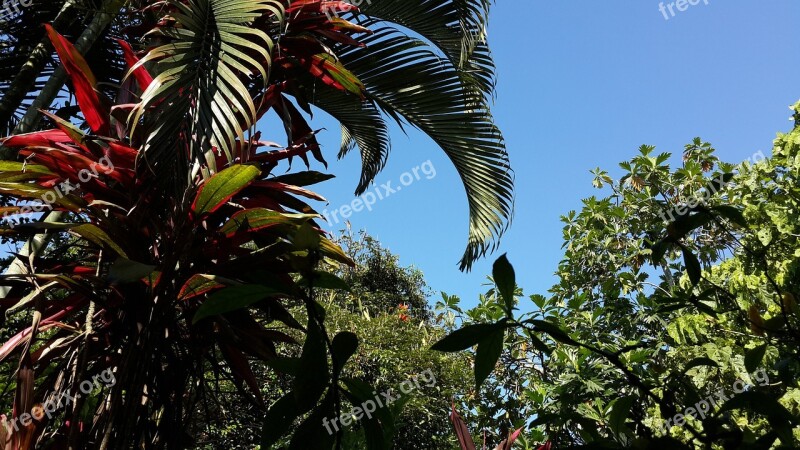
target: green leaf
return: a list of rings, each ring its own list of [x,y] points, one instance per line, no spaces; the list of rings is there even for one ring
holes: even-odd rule
[[[119,245],[115,242],[101,229],[95,225],[91,224],[82,224],[77,226],[70,228],[70,232],[74,233],[87,240],[99,246],[112,249],[120,256],[127,258],[126,254]]]
[[[476,385],[478,392],[483,383],[493,371],[502,353],[505,334],[505,328],[498,328],[489,335],[483,338],[478,344],[475,359],[475,365],[474,370]]]
[[[746,391],[736,395],[725,403],[720,409],[720,413],[727,411],[738,409],[745,409],[766,416],[769,420],[770,425],[773,427],[780,437],[784,444],[791,444],[795,442],[792,432],[792,427],[798,425],[798,418],[794,417],[775,397],[762,392],[754,391]]]
[[[316,215],[302,214],[294,214],[282,213],[264,208],[252,208],[235,213],[220,229],[220,232],[230,236],[234,235],[237,231],[256,231],[279,225],[300,225],[310,219],[317,217]]]
[[[156,266],[139,263],[120,256],[110,267],[108,277],[109,281],[113,283],[127,283],[140,280],[153,272],[156,268]]]
[[[402,406],[404,400],[400,399],[393,405],[384,404],[378,407],[374,399],[378,394],[372,386],[362,381],[350,378],[345,378],[341,380],[347,389],[342,391],[352,405],[364,405],[369,404],[375,407],[375,411],[371,413],[369,418],[365,413],[361,421],[364,427],[368,450],[389,450],[396,430],[394,408]]]
[[[632,410],[633,403],[636,401],[636,397],[632,396],[625,396],[614,399],[609,414],[608,425],[615,434],[618,436],[631,432],[625,424]]]
[[[296,406],[294,398],[294,394],[290,391],[271,406],[267,412],[262,429],[261,445],[263,450],[268,450],[272,448],[290,429],[292,424],[300,414]]]
[[[322,173],[315,171],[303,171],[305,172],[300,172],[283,175],[268,179],[270,181],[284,183],[290,185],[303,187],[312,185],[335,178],[335,175]]]
[[[497,331],[505,328],[505,323],[496,323],[492,324],[476,324],[470,325],[455,331],[434,344],[430,349],[442,352],[458,352],[470,348],[474,346]]]
[[[530,320],[526,323],[531,323],[537,331],[545,332],[557,341],[564,343],[571,344],[571,345],[577,342],[570,337],[569,337],[568,333],[563,330],[557,325],[544,320]]]
[[[195,315],[192,322],[195,323],[207,317],[219,315],[245,308],[265,299],[271,297],[287,295],[282,290],[263,285],[247,284],[248,285],[231,286],[213,293],[203,302]]]
[[[333,393],[329,393],[322,402],[298,427],[293,436],[289,446],[289,450],[331,450],[334,444],[336,434],[334,428],[330,424],[326,427],[326,420],[331,421],[335,416],[335,406]]]
[[[292,376],[296,376],[300,371],[300,358],[288,357],[279,357],[265,361],[266,365],[274,369],[275,371]]]
[[[261,172],[258,167],[251,165],[245,165],[237,164],[226,169],[216,174],[207,180],[200,188],[196,196],[192,205],[192,210],[197,217],[201,217],[214,212],[259,176]]]
[[[338,374],[345,365],[349,359],[357,350],[359,343],[359,339],[354,333],[348,332],[341,332],[335,336],[332,342],[332,356],[334,372]]]
[[[309,223],[305,223],[299,227],[294,237],[294,244],[296,248],[303,250],[315,250],[320,249],[321,241],[320,231],[315,230]]]
[[[307,335],[301,354],[298,373],[293,382],[293,389],[298,407],[302,412],[309,411],[315,406],[327,387],[329,379],[328,360],[324,336],[320,327],[315,319],[309,318]]]
[[[315,271],[311,274],[309,274],[313,279],[309,279],[307,276],[301,279],[298,283],[300,286],[307,287],[311,287],[319,289],[326,289],[341,290],[351,292],[349,284],[337,276],[327,272],[319,271]]]
[[[681,248],[687,273],[693,285],[697,285],[700,281],[702,276],[702,270],[699,261],[695,255],[685,246],[681,245]]]
[[[715,211],[732,222],[744,228],[748,227],[747,226],[747,222],[743,215],[742,211],[735,207],[727,205],[722,205],[711,208],[714,212]]]
[[[751,373],[756,371],[762,363],[765,353],[768,347],[768,344],[764,344],[751,349],[747,350],[745,354],[744,364],[747,371]]]
[[[352,267],[355,266],[355,262],[344,252],[340,246],[326,238],[322,235],[321,240],[320,249],[323,255],[336,261],[347,265]]]
[[[494,281],[497,286],[502,298],[505,302],[506,311],[510,319],[515,303],[514,295],[516,287],[516,281],[514,269],[508,260],[505,254],[496,260],[493,266],[493,275]]]
[[[710,358],[706,357],[697,357],[688,362],[684,368],[682,373],[685,373],[694,368],[704,366],[715,367],[719,367],[718,363]]]

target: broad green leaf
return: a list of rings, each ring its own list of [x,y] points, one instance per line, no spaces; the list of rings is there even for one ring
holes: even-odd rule
[[[497,363],[502,353],[505,334],[505,328],[498,328],[489,335],[481,339],[478,344],[475,359],[475,363],[474,372],[476,384],[476,388],[479,392],[482,384],[494,370]]]
[[[571,344],[575,344],[576,341],[571,338],[568,334],[557,325],[544,320],[529,320],[527,322],[533,325],[536,330],[547,333],[555,340],[564,343]]]
[[[192,205],[192,210],[196,216],[200,217],[213,212],[223,205],[232,197],[246,187],[262,173],[256,166],[250,165],[234,165],[216,174],[207,180],[200,188]]]
[[[350,286],[343,280],[337,276],[327,272],[315,271],[312,273],[307,275],[298,282],[299,285],[305,287],[311,287],[321,289],[326,289],[341,290],[350,292],[351,290]],[[307,278],[310,274],[311,279]]]
[[[120,256],[127,258],[126,254],[123,249],[107,235],[106,232],[95,225],[91,224],[83,224],[70,228],[70,232],[74,233],[87,240],[99,246],[109,248],[115,251]]]
[[[256,231],[274,226],[287,224],[296,225],[300,225],[309,219],[317,217],[316,215],[283,213],[263,208],[252,208],[235,213],[220,229],[220,232],[230,236],[234,235],[237,231]]]
[[[495,261],[493,268],[493,275],[494,281],[504,301],[507,314],[511,317],[515,302],[514,294],[516,287],[516,281],[514,269],[508,260],[505,254]]]
[[[683,369],[683,374],[694,368],[704,366],[715,367],[719,367],[718,363],[710,358],[706,357],[697,357],[688,362]]]
[[[355,266],[355,262],[344,252],[340,246],[321,235],[320,251],[321,250],[323,255],[334,260],[352,267]]]
[[[375,410],[369,413],[369,418],[365,412],[361,422],[365,428],[365,437],[368,443],[368,450],[376,449],[385,450],[389,450],[392,440],[392,438],[396,431],[395,422],[395,406],[403,406],[401,405],[378,405],[375,401],[375,396],[379,395],[373,387],[362,381],[351,378],[344,378],[340,380],[347,390],[341,390],[350,402],[355,405],[365,405],[369,404],[368,408]],[[395,403],[400,403],[405,400],[402,399]]]
[[[354,333],[348,332],[341,332],[335,336],[332,342],[332,352],[333,368],[336,373],[339,373],[352,355],[357,351],[359,343],[358,337]]]
[[[292,424],[300,414],[296,406],[293,392],[290,391],[271,406],[267,412],[262,430],[261,446],[263,450],[270,450],[290,429]]]
[[[281,289],[255,284],[246,284],[248,285],[231,286],[211,294],[201,305],[193,319],[193,324],[205,318],[222,314],[248,307],[267,298],[286,295]]]
[[[506,327],[504,323],[495,323],[493,324],[476,324],[470,325],[455,331],[434,344],[430,349],[443,352],[458,352],[472,347],[490,336],[498,330],[502,330]]]
[[[333,393],[329,393],[322,402],[298,427],[294,433],[289,446],[289,450],[331,450],[335,442],[336,431],[330,422],[335,416],[335,406]]]
[[[792,428],[800,423],[800,421],[782,405],[778,401],[774,396],[758,391],[747,391],[737,394],[723,405],[720,410],[720,413],[738,409],[745,409],[762,415],[768,418],[770,424],[779,435],[782,441],[788,445],[796,442],[792,434]]]
[[[697,285],[700,281],[702,276],[702,269],[698,259],[687,247],[681,245],[681,248],[687,273],[693,285]]]
[[[747,227],[747,222],[743,215],[742,211],[735,207],[728,205],[720,205],[712,208],[713,211],[715,211],[735,224],[745,228]]]
[[[183,285],[178,295],[178,300],[186,300],[216,289],[223,288],[226,284],[231,285],[239,284],[237,283],[223,278],[205,274],[195,274]]]
[[[299,227],[294,237],[294,244],[296,248],[303,250],[316,250],[320,248],[321,240],[320,232],[316,230],[308,223],[305,223]]]
[[[144,264],[121,257],[112,264],[109,270],[108,279],[113,283],[126,283],[140,280],[153,272],[157,266]]]
[[[633,396],[623,396],[613,400],[609,415],[608,424],[612,431],[618,436],[622,435],[629,432],[626,422],[631,413],[634,402],[637,401],[637,397]]]
[[[308,329],[299,364],[299,372],[293,381],[293,389],[296,402],[301,412],[307,412],[315,406],[328,386],[329,377],[328,356],[323,332],[315,319],[309,318]]]
[[[755,372],[758,369],[762,362],[765,354],[769,344],[763,344],[751,349],[746,350],[745,355],[744,361],[746,370],[751,373]]]
[[[335,175],[322,173],[315,171],[305,171],[303,172],[293,173],[270,178],[269,181],[284,183],[290,185],[303,187],[313,185],[336,177]]]

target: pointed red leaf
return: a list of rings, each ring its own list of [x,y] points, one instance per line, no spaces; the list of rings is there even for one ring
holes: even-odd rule
[[[97,83],[95,78],[84,58],[70,42],[56,31],[47,23],[45,26],[49,37],[58,54],[62,64],[73,83],[78,104],[90,128],[96,133],[107,136],[109,132],[109,111],[102,103],[99,95],[95,88]]]
[[[450,418],[453,424],[459,443],[462,450],[475,450],[475,445],[472,439],[472,437],[463,419],[457,412],[453,403]]]
[[[18,135],[9,137],[2,140],[2,144],[7,147],[41,146],[50,146],[57,142],[60,143],[68,143],[73,142],[69,135],[63,131],[58,129],[48,130]]]
[[[139,66],[131,73],[136,79],[139,86],[142,91],[145,91],[153,81],[153,77],[149,73],[143,66]],[[117,40],[123,51],[124,57],[128,66],[129,70],[133,69],[139,61],[139,59],[135,54],[129,44],[123,40],[119,39]]]

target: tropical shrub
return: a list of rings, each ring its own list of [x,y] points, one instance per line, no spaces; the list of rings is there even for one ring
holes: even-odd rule
[[[36,259],[25,274],[4,276],[14,287],[3,303],[3,312],[24,309],[32,311],[31,323],[0,347],[0,361],[15,356],[20,358],[16,377],[12,445],[28,449],[35,441],[44,446],[69,442],[75,445],[124,447],[137,443],[159,446],[188,446],[192,438],[186,433],[188,414],[210,388],[204,375],[210,367],[223,370],[262,401],[247,358],[267,360],[275,357],[275,342],[295,340],[269,326],[274,320],[301,328],[286,310],[294,301],[312,307],[313,301],[304,294],[303,283],[313,283],[315,262],[326,255],[347,264],[352,262],[314,227],[315,215],[291,212],[292,208],[310,209],[290,193],[310,194],[300,187],[320,180],[320,175],[309,171],[273,178],[267,168],[286,158],[287,150],[255,154],[261,144],[253,141],[241,146],[251,164],[234,164],[206,179],[199,178],[178,198],[167,198],[145,171],[137,174],[137,138],[119,134],[125,128],[113,120],[92,87],[93,75],[71,45],[51,29],[51,37],[76,85],[87,82],[80,105],[94,133],[86,134],[65,120],[47,113],[59,128],[8,138],[3,145],[19,149],[26,163],[3,162],[2,193],[21,202],[16,208],[42,209],[42,200],[54,209],[71,212],[71,221],[22,224],[4,230],[5,234],[22,236],[48,232],[70,233],[71,246],[83,249],[77,258],[51,252],[46,259]],[[77,392],[84,380],[94,380],[107,369],[114,373],[114,385],[84,395],[61,407],[58,395]],[[151,80],[141,68],[136,76],[141,84]],[[303,142],[287,151],[308,150]],[[257,315],[244,308],[253,305],[262,312]],[[309,321],[321,321],[314,312]],[[33,421],[27,411],[38,412]],[[37,405],[46,407],[44,417]]]
[[[342,155],[359,146],[365,170],[357,190],[362,193],[385,163],[390,145],[384,116],[421,129],[449,154],[464,182],[470,205],[470,234],[462,268],[493,248],[511,213],[512,181],[501,133],[493,124],[487,101],[493,88],[493,67],[483,35],[489,3],[475,0],[463,5],[449,1],[406,3],[375,1],[360,11],[343,2],[258,0],[170,0],[163,2],[106,0],[73,45],[50,25],[45,28],[63,69],[44,70],[45,42],[26,59],[30,41],[3,50],[14,55],[1,70],[28,74],[4,85],[0,119],[13,135],[1,142],[7,160],[0,169],[0,188],[7,214],[51,211],[43,221],[12,223],[2,230],[6,238],[27,242],[6,272],[1,306],[10,324],[28,323],[0,347],[0,363],[16,360],[7,388],[15,390],[12,415],[0,418],[0,440],[7,448],[181,448],[194,446],[197,428],[228,381],[236,387],[236,397],[265,411],[267,404],[255,377],[259,360],[292,382],[267,412],[261,440],[264,449],[288,439],[288,448],[328,448],[341,445],[346,433],[324,434],[320,418],[340,416],[343,401],[361,405],[374,394],[372,386],[344,374],[345,365],[360,345],[352,331],[328,335],[320,292],[345,285],[337,276],[319,270],[325,258],[349,265],[353,262],[318,229],[316,211],[298,197],[325,200],[305,188],[330,177],[313,171],[274,176],[276,167],[295,158],[325,163],[320,146],[302,114],[315,105],[339,119],[343,127]],[[359,429],[368,448],[389,448],[395,429],[395,412],[382,407]],[[286,146],[262,141],[254,126],[268,111],[275,111],[287,130]],[[75,102],[47,112],[63,85],[66,72]],[[83,55],[94,42],[104,64],[96,74]],[[302,348],[292,356],[278,356],[279,343],[293,345],[303,341]],[[43,15],[25,10],[19,23],[34,27]],[[0,31],[16,39],[31,32],[17,24]],[[77,26],[62,19],[75,5],[67,1],[52,22]],[[40,109],[51,129],[36,131]],[[67,244],[43,251],[52,235]],[[396,25],[418,31],[421,39],[403,34]],[[348,20],[329,16],[330,12],[347,12]],[[128,42],[109,39],[116,33],[128,36]],[[50,73],[45,84],[29,81]],[[59,402],[67,392],[74,401]]]
[[[495,263],[493,286],[476,309],[461,311],[455,298],[439,306],[463,325],[433,348],[445,351],[458,351],[478,345],[474,355],[477,386],[483,386],[481,404],[488,429],[524,427],[536,439],[550,439],[555,448],[796,448],[800,433],[800,361],[797,354],[800,311],[797,306],[796,265],[800,250],[797,239],[797,161],[800,149],[800,103],[794,107],[797,128],[776,138],[772,158],[760,154],[737,166],[719,161],[712,146],[697,138],[685,148],[681,168],[669,168],[670,153],[654,154],[654,147],[644,146],[637,157],[620,165],[626,173],[617,181],[600,169],[594,170],[596,187],[611,189],[609,197],[584,199],[582,210],[564,216],[565,256],[558,269],[559,283],[546,295],[530,295],[523,304],[510,263],[503,257]]]

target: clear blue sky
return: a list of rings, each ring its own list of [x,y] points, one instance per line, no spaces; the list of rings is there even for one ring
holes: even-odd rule
[[[800,99],[800,61],[797,57],[797,25],[800,18],[800,3],[796,0],[709,0],[665,20],[657,0],[561,1],[499,0],[491,14],[490,41],[498,67],[499,87],[494,112],[506,139],[517,181],[517,206],[515,218],[497,253],[476,264],[471,274],[460,273],[456,267],[467,238],[467,205],[461,184],[444,154],[423,134],[395,132],[390,161],[377,183],[392,181],[396,187],[401,174],[430,159],[438,172],[434,179],[419,181],[377,204],[372,211],[354,214],[350,219],[353,229],[365,229],[402,258],[402,262],[420,267],[433,289],[459,295],[469,305],[474,304],[494,258],[506,251],[517,270],[519,284],[529,293],[546,291],[554,282],[553,273],[562,255],[561,215],[580,206],[580,199],[595,194],[588,171],[598,165],[618,175],[617,163],[633,156],[640,144],[651,144],[677,155],[693,137],[700,136],[714,144],[723,160],[740,161],[760,150],[768,153],[776,132],[790,129],[788,106]],[[357,153],[341,161],[333,161],[339,138],[337,126],[316,116],[314,125],[327,127],[321,138],[337,178],[317,187],[334,208],[352,201],[360,163]]]

